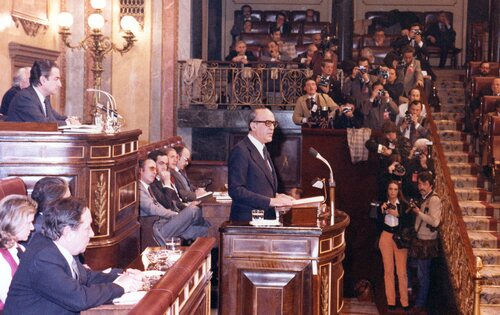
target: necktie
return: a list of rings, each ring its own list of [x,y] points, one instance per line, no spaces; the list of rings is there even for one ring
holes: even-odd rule
[[[48,109],[49,99],[47,98],[46,97],[42,105],[42,110],[46,118],[48,115]]]
[[[147,189],[155,204],[159,203],[158,202],[154,195],[152,190],[150,185],[149,187],[148,185],[148,189]]]
[[[73,258],[71,265],[71,267],[73,274],[73,278],[77,280],[78,280],[80,275],[79,274],[78,266],[76,260]]]
[[[272,174],[272,168],[270,162],[271,164],[270,156],[268,151],[266,147],[267,146],[264,146],[263,151],[265,161],[268,167]]]

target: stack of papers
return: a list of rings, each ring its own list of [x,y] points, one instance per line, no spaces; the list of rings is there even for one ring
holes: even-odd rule
[[[66,133],[100,133],[102,132],[102,128],[101,126],[93,125],[81,125],[77,126],[73,125],[67,125],[65,126],[59,126],[58,129],[63,132]]]
[[[231,201],[232,200],[228,193],[229,192],[213,192],[213,196],[215,197],[217,202]]]

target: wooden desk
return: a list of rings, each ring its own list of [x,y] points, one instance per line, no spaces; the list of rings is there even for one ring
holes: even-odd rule
[[[127,266],[139,253],[139,225],[137,221],[138,215],[137,176],[136,171],[139,130],[131,130],[112,135],[104,134],[74,134],[58,132],[40,132],[0,131],[0,177],[15,176],[22,178],[26,185],[29,193],[38,180],[46,176],[57,176],[63,178],[69,183],[72,195],[87,200],[93,218],[93,228],[95,235],[91,240],[85,255],[85,262],[95,269],[103,269],[113,266]]]
[[[211,268],[211,250],[215,243],[215,239],[211,238],[199,238],[189,247],[188,247],[182,256],[172,267],[146,295],[140,302],[135,305],[105,305],[87,310],[81,313],[83,315],[111,315],[134,314],[142,315],[146,314],[150,315],[163,314],[169,315],[180,314],[191,314],[210,315],[210,280],[212,275]],[[143,266],[139,256],[130,266],[134,268],[143,269]]]
[[[231,205],[231,201],[225,202],[217,202],[214,197],[210,199],[202,202],[200,205],[202,209],[203,216],[211,225],[208,231],[208,236],[216,238],[216,246],[219,246],[220,242],[220,236],[219,229],[223,223],[229,220]]]
[[[343,281],[344,273],[342,262],[344,258],[345,242],[344,232],[349,222],[349,218],[344,212],[337,212],[335,226],[315,227],[273,227],[257,228],[246,224],[226,223],[221,228],[221,241],[219,279],[219,315],[294,314],[301,315],[312,314],[338,314],[343,307]]]

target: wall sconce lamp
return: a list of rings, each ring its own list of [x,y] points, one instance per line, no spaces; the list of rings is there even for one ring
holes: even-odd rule
[[[121,29],[126,33],[122,37],[126,40],[121,49],[117,47],[108,36],[103,36],[102,29],[105,22],[102,11],[106,4],[106,0],[90,0],[91,6],[95,11],[89,16],[87,21],[91,32],[85,36],[78,44],[72,45],[69,38],[71,34],[70,28],[73,23],[73,16],[68,12],[61,12],[58,16],[58,23],[60,27],[59,33],[65,45],[71,49],[83,49],[91,53],[94,64],[92,70],[94,77],[94,88],[100,90],[101,84],[101,76],[103,71],[102,62],[106,54],[112,51],[116,51],[123,54],[129,51],[133,46],[136,40],[133,32],[137,33],[140,28],[138,21],[133,16],[124,16],[120,22]]]

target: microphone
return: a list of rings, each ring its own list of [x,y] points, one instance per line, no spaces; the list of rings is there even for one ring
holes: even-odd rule
[[[328,161],[323,157],[322,157],[320,153],[312,147],[310,147],[309,150],[309,154],[315,158],[318,159],[327,165],[329,169],[330,173],[330,177],[329,182],[330,184],[334,184],[335,182],[333,178],[333,172],[331,167]]]
[[[109,109],[109,111],[113,116],[121,119],[123,118],[117,111],[113,109]],[[107,112],[107,108],[102,104],[98,103],[96,103],[96,108],[97,108],[105,112]]]

